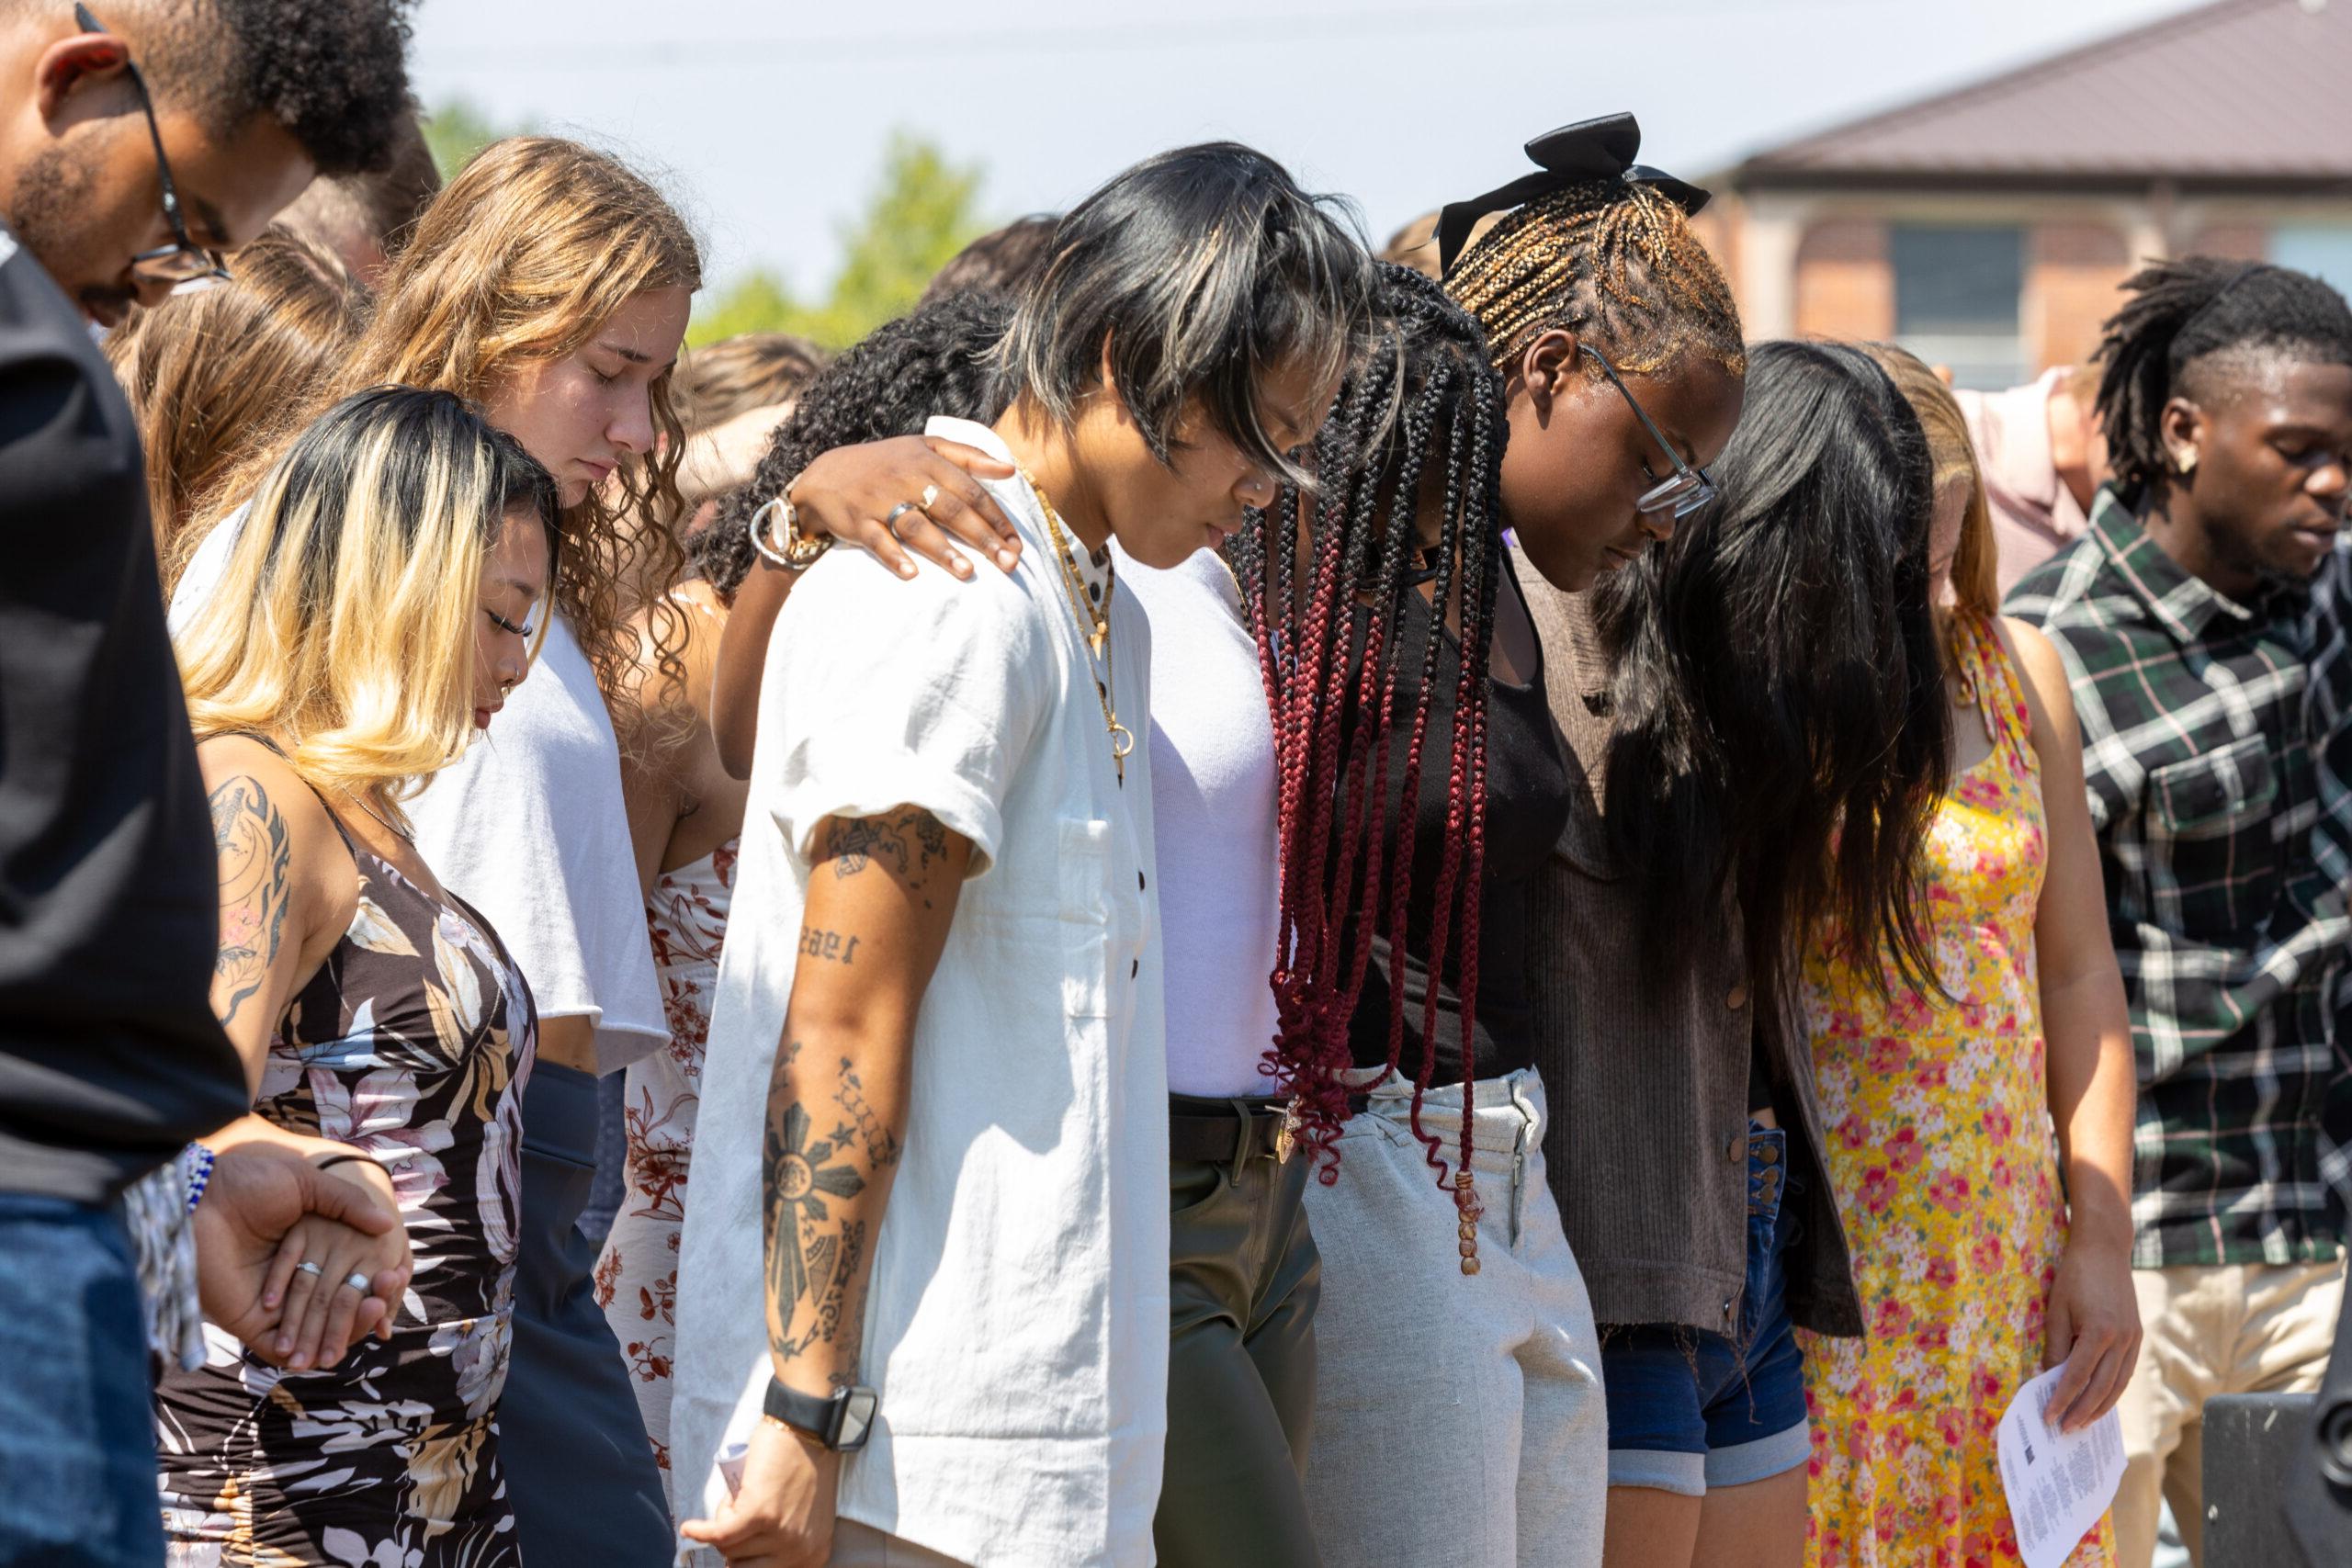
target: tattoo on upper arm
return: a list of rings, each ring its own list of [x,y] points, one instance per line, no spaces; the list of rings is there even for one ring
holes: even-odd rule
[[[948,856],[947,829],[931,811],[910,807],[893,815],[854,818],[833,818],[827,823],[820,847],[819,859],[831,861],[835,877],[843,879],[863,873],[877,861],[912,887],[927,883],[934,865],[944,863]]]
[[[279,953],[289,903],[290,835],[283,815],[254,777],[241,774],[222,782],[209,797],[219,873],[219,932],[215,968],[216,1010],[224,1028],[237,1019],[243,1005],[264,989],[268,971]]]
[[[847,965],[854,964],[855,951],[862,939],[854,934],[845,938],[838,931],[804,926],[802,930],[800,950],[804,955]]]

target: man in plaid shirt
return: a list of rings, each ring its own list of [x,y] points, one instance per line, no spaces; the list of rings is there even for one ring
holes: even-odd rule
[[[2145,1337],[2141,1362],[2120,1406],[2129,1467],[2114,1508],[2122,1568],[2147,1568],[2163,1494],[2195,1551],[2201,1533],[2201,1404],[2215,1393],[2314,1388],[2324,1370],[2342,1295],[2342,1216],[2352,1193],[2352,1043],[2339,1028],[2337,998],[2352,977],[2352,925],[2345,906],[2352,857],[2352,667],[2343,615],[2352,607],[2352,557],[2337,547],[2352,471],[2352,311],[2324,283],[2277,267],[2196,258],[2151,267],[2125,286],[2135,297],[2107,324],[2099,407],[2117,480],[2095,501],[2087,535],[2020,582],[2007,608],[2044,629],[2068,665],[2115,946],[2130,997],[2142,1097],[2134,1138],[2135,1283]]]

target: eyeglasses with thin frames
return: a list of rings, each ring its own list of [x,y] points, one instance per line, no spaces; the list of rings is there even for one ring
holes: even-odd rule
[[[149,129],[161,187],[162,207],[176,243],[133,255],[130,264],[132,274],[144,281],[174,287],[204,279],[229,280],[230,275],[220,253],[196,245],[187,230],[174,179],[167,161],[152,96],[140,67],[126,55],[124,66],[139,96]],[[84,32],[96,34],[107,31],[85,4],[74,5],[75,20]]]
[[[1687,464],[1632,392],[1609,359],[1588,343],[1578,346],[1599,365],[1670,463],[1673,472],[1637,499],[1637,510],[1647,514],[1669,511],[1678,523],[1715,499],[1717,489],[1704,469]]]

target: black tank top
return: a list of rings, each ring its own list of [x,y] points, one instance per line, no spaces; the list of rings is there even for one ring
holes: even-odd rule
[[[1476,1078],[1494,1077],[1529,1066],[1534,1059],[1528,950],[1534,874],[1555,850],[1569,818],[1566,745],[1550,713],[1538,643],[1534,673],[1524,686],[1489,676],[1484,862],[1474,1035]],[[1411,1077],[1421,1064],[1423,1011],[1430,983],[1428,954],[1448,817],[1449,761],[1461,659],[1457,640],[1419,593],[1408,593],[1396,629],[1395,725],[1389,760],[1392,809],[1401,802],[1403,769],[1429,637],[1439,637],[1414,828],[1414,854],[1401,963],[1386,931],[1375,931],[1364,987],[1351,1022],[1351,1055],[1358,1066],[1379,1066],[1387,1061],[1391,986],[1401,988],[1406,1008],[1398,1069]],[[1463,1081],[1458,964],[1451,953],[1437,982],[1436,1086]],[[1507,551],[1498,597],[1508,595],[1532,631]],[[1452,929],[1460,930],[1458,901]]]

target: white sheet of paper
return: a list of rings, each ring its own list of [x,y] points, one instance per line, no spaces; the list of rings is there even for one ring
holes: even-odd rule
[[[2058,1568],[2107,1511],[2118,1489],[2125,1463],[2119,1416],[2113,1410],[2080,1432],[2061,1435],[2042,1418],[2064,1367],[2049,1371],[2023,1384],[2001,1419],[1997,1431],[1998,1460],[2021,1557],[2026,1568]]]

